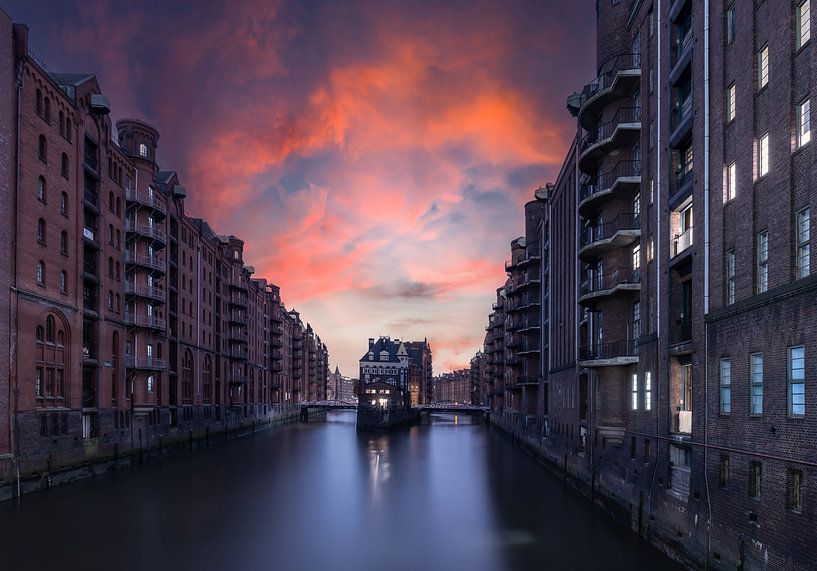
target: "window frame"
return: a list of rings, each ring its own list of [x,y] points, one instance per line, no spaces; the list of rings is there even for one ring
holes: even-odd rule
[[[726,416],[731,415],[732,405],[732,361],[728,358],[721,358],[719,365],[719,414]],[[728,399],[724,398],[728,394]]]
[[[726,100],[726,108],[727,123],[730,123],[734,121],[736,117],[736,84],[734,81],[727,87]]]
[[[810,276],[810,207],[807,206],[796,212],[795,228],[796,234],[796,276],[798,280]]]
[[[801,50],[810,41],[811,23],[810,4],[811,0],[803,0],[796,6],[795,13],[796,17],[795,24],[795,36],[796,42],[795,46],[797,51]],[[804,18],[803,9],[806,8],[806,17],[805,21],[806,25],[804,35]]]
[[[758,92],[762,91],[769,83],[770,68],[769,55],[769,47],[767,43],[757,51],[757,78]]]
[[[750,391],[749,400],[749,412],[750,416],[763,416],[763,408],[764,358],[762,352],[756,352],[749,355],[749,387]],[[759,396],[759,403],[755,400]]]
[[[769,132],[765,132],[758,140],[757,154],[758,158],[758,180],[764,177],[770,172],[770,155]]]
[[[755,251],[756,259],[756,284],[755,292],[758,294],[767,292],[769,288],[768,277],[769,279],[769,239],[768,230],[762,230],[756,234],[756,247]]]
[[[810,126],[811,122],[810,115],[810,98],[804,98],[796,107],[796,148],[800,148],[808,144],[811,139],[811,130]]]
[[[806,383],[805,364],[805,345],[788,346],[787,353],[787,416],[790,418],[805,418],[805,387]],[[802,394],[802,403],[794,403],[794,396]],[[795,361],[802,360],[802,366],[795,369]],[[799,385],[803,390],[795,392],[795,385]],[[802,412],[795,412],[795,407],[802,407]],[[801,356],[795,358],[795,351],[801,352]],[[799,376],[795,376],[796,370],[798,373]]]
[[[736,299],[736,254],[734,249],[729,249],[726,253],[725,271],[726,279],[726,305],[731,305],[735,303]]]
[[[726,198],[725,202],[727,203],[733,201],[737,195],[737,176],[736,161],[733,161],[726,166]]]

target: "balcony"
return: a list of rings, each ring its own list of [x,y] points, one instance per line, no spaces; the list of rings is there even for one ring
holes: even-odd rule
[[[521,386],[538,386],[539,382],[539,378],[535,376],[522,376],[517,380],[517,384]]]
[[[101,248],[98,239],[97,229],[93,227],[86,224],[83,228],[83,242],[88,246],[92,248],[97,250]]]
[[[607,274],[600,274],[584,281],[581,285],[581,294],[579,300],[580,304],[606,297],[615,295],[623,292],[640,291],[641,287],[641,277],[640,270],[635,270],[627,268],[621,268]]]
[[[231,330],[229,336],[230,341],[241,343],[248,343],[248,333],[243,331],[239,331]]]
[[[126,232],[151,239],[156,245],[163,246],[166,242],[166,233],[153,225],[139,223],[130,219],[126,219],[125,224],[125,228]]]
[[[540,250],[537,246],[536,248],[528,248],[520,257],[518,261],[518,266],[523,267],[533,262],[539,261],[541,258],[541,254]]]
[[[125,312],[124,320],[127,325],[137,327],[159,330],[166,330],[166,321],[155,316],[141,315],[134,315],[133,313]]]
[[[639,107],[626,107],[619,109],[611,120],[594,126],[587,133],[581,141],[580,148],[579,168],[585,172],[592,173],[595,169],[596,162],[615,149],[630,147],[640,137],[641,121],[641,111]]]
[[[248,300],[247,296],[234,295],[229,298],[229,304],[238,307],[242,307],[246,308],[248,304]]]
[[[233,346],[227,351],[227,355],[230,359],[241,360],[246,360],[248,357],[248,353],[247,349],[239,346]]]
[[[84,195],[83,195],[85,207],[96,214],[99,214],[99,203],[98,196],[97,192],[93,189],[85,187],[84,191]]]
[[[248,319],[247,315],[236,312],[232,312],[228,319],[228,322],[243,325],[248,325]]]
[[[673,237],[672,244],[672,248],[671,257],[674,258],[690,248],[693,244],[693,228],[691,227]]]
[[[237,290],[246,292],[248,289],[247,285],[245,281],[241,279],[237,280],[239,281],[229,283],[229,288]]]
[[[139,357],[128,355],[125,356],[125,364],[126,368],[131,369],[143,370],[160,371],[166,370],[167,364],[165,360],[151,357]]]
[[[580,348],[579,355],[579,366],[588,367],[595,367],[628,365],[638,363],[639,359],[635,346],[634,340],[623,340],[597,344],[589,347],[585,346]]]
[[[155,256],[151,256],[139,254],[126,250],[124,253],[125,263],[127,264],[140,266],[164,273],[166,270],[166,263],[162,260]]]
[[[669,80],[671,84],[675,84],[690,64],[692,57],[692,49],[694,37],[690,19],[685,25],[678,27],[676,31],[675,45],[673,47],[673,64],[669,76]]]
[[[531,343],[527,342],[523,343],[518,352],[518,355],[523,356],[532,355],[540,353],[540,349],[538,344]]]
[[[687,318],[680,318],[671,326],[671,345],[683,345],[691,343],[692,339],[692,320]],[[672,351],[676,354],[680,351]],[[691,351],[691,346],[688,350]]]
[[[125,196],[126,202],[140,205],[151,209],[164,217],[166,214],[166,206],[163,199],[160,198],[157,192],[140,191],[135,189],[125,189]]]
[[[618,162],[611,170],[601,173],[591,182],[581,185],[579,211],[581,216],[588,217],[605,202],[620,195],[630,198],[639,191],[641,183],[641,166],[639,160],[624,160]]]
[[[581,103],[578,113],[579,124],[586,129],[590,129],[603,108],[613,101],[629,96],[641,83],[640,54],[624,53],[611,57],[600,66],[600,73],[595,79],[585,86],[580,95]]]
[[[161,302],[166,302],[166,292],[158,287],[143,285],[138,285],[130,281],[125,281],[125,295],[130,296],[139,297]]]
[[[605,251],[629,245],[640,237],[640,219],[638,214],[632,213],[626,213],[617,215],[614,221],[583,229],[581,236],[579,255],[582,259],[592,258]]]
[[[508,261],[505,261],[504,267],[506,273],[509,273],[515,269],[517,265],[517,262],[516,262],[512,260]]]
[[[693,113],[693,101],[691,93],[687,93],[681,100],[677,101],[675,107],[672,111],[671,116],[671,128],[669,140],[669,146],[674,149],[679,147],[686,143],[692,130],[694,114]]]
[[[240,374],[235,374],[231,376],[227,379],[228,384],[239,385],[243,385],[247,384],[248,380],[247,376],[239,373]]]

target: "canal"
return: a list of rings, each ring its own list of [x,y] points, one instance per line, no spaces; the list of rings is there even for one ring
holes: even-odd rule
[[[0,504],[0,560],[4,569],[80,569],[267,570],[378,569],[387,570],[644,569],[675,569],[665,556],[598,512],[584,499],[495,432],[461,417],[441,416],[432,423],[381,436],[357,436],[352,412],[329,413],[325,421],[294,425],[215,445],[192,453],[180,453],[112,473]]]

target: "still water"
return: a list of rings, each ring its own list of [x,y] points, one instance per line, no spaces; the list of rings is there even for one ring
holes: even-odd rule
[[[330,413],[326,420],[260,433],[187,454],[182,452],[140,466],[21,498],[21,503],[0,503],[0,569],[291,570],[388,570],[667,569],[675,568],[667,558],[592,508],[587,502],[495,432],[460,417],[442,416],[425,425],[381,436],[357,436],[353,412]]]

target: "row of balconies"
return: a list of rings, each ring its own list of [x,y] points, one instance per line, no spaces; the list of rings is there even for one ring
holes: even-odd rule
[[[582,282],[581,287],[581,293],[579,301],[584,302],[614,295],[618,293],[629,291],[640,291],[641,285],[641,273],[639,269],[624,268],[620,268],[610,273],[604,274],[598,274]]]
[[[165,245],[167,240],[165,232],[153,224],[146,224],[127,218],[125,221],[125,231],[132,234],[136,234],[142,237],[151,239],[155,245],[161,247]]]
[[[160,259],[156,256],[151,256],[143,254],[138,254],[130,250],[125,250],[124,255],[125,263],[127,264],[139,266],[160,272],[165,274],[166,268],[166,264],[164,260]]]
[[[142,315],[137,315],[126,311],[124,315],[124,320],[126,324],[130,326],[139,327],[164,331],[166,329],[167,321],[156,316]]]
[[[166,213],[166,206],[159,193],[155,191],[151,192],[144,190],[139,190],[131,188],[125,190],[125,198],[126,202],[138,204],[149,208],[163,217]]]
[[[166,301],[166,291],[155,286],[139,285],[131,281],[125,281],[125,295],[140,297],[157,301],[162,302]]]
[[[638,213],[624,213],[618,215],[612,221],[584,228],[580,237],[580,248],[578,254],[580,258],[594,257],[603,251],[628,245],[640,237],[640,218]]]

